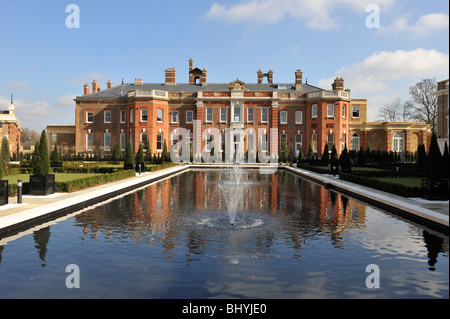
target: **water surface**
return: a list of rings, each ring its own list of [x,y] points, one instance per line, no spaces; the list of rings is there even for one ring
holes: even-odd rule
[[[271,175],[260,175],[258,170],[245,171],[242,199],[237,207],[235,225],[230,225],[224,193],[219,190],[224,176],[218,170],[186,172],[108,202],[61,219],[54,223],[37,227],[24,234],[0,240],[0,298],[449,298],[448,237],[424,228],[350,198],[323,188],[284,171]],[[68,275],[65,267],[74,263],[80,268],[80,288],[67,289],[65,282]],[[366,267],[369,263],[377,265],[380,271],[380,288],[366,288]]]

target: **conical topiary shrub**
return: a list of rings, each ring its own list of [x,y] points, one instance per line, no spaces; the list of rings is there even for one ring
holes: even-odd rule
[[[351,162],[349,154],[347,148],[346,144],[339,158],[340,165],[341,167],[341,171],[345,173],[346,172],[351,172]]]
[[[443,164],[442,156],[438,145],[437,140],[436,134],[433,134],[431,139],[430,148],[426,159],[425,168],[425,177],[422,181],[422,186],[423,194],[424,198],[432,200],[446,200],[449,198],[448,185],[448,180],[444,179]]]
[[[125,156],[124,169],[134,169],[135,167],[135,161],[132,149],[131,143],[128,143],[126,150]]]
[[[50,173],[50,161],[49,157],[47,139],[45,130],[43,130],[40,139],[38,148],[35,154],[36,157],[33,162],[33,174],[41,176],[44,176]]]
[[[440,152],[437,140],[436,134],[433,134],[431,140],[429,152],[426,159],[425,166],[425,176],[430,179],[438,179],[442,178],[442,156]]]
[[[139,168],[141,171],[145,171],[145,159],[144,157],[142,144],[140,144],[137,155],[136,156],[136,171],[139,171]]]
[[[35,150],[32,163],[33,175],[30,176],[30,195],[47,195],[55,193],[55,175],[50,173],[50,161],[47,140],[47,135],[45,130],[43,130],[40,139],[38,148]]]

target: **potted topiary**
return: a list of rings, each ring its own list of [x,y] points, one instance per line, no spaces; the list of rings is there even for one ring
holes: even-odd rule
[[[128,145],[126,149],[125,160],[124,165],[124,169],[127,170],[131,169],[135,169],[135,161],[132,149],[131,143],[128,143]]]
[[[47,195],[55,193],[55,175],[50,173],[50,161],[48,151],[48,146],[47,142],[46,133],[43,129],[40,139],[38,148],[35,152],[33,156],[33,175],[30,175],[30,195]]]
[[[0,161],[0,206],[8,204],[8,180],[2,180],[1,178],[2,178],[4,173],[3,168],[3,163]]]
[[[445,200],[449,199],[448,180],[445,179],[443,175],[444,171],[443,166],[442,156],[438,145],[437,140],[436,134],[433,134],[431,139],[430,148],[426,159],[425,166],[425,176],[422,180],[422,184],[423,198],[431,200]]]
[[[57,145],[56,144],[51,154],[51,167],[62,167],[62,163],[61,158]]]
[[[136,163],[135,168],[136,172],[142,171],[141,172],[145,171],[145,160],[143,152],[142,144],[140,144],[137,155],[136,156]]]

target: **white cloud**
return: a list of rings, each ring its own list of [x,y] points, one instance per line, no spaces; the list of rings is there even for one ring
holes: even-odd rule
[[[68,95],[57,98],[51,103],[42,100],[32,101],[27,101],[15,98],[14,101],[15,109],[15,113],[22,127],[27,128],[34,129],[40,132],[49,124],[74,124],[74,109],[75,103],[72,99],[76,97],[72,95]],[[0,95],[0,110],[7,110],[11,100]]]
[[[374,120],[377,113],[377,109],[393,99],[397,97],[405,99],[409,99],[409,87],[424,78],[434,78],[441,79],[448,78],[449,60],[449,54],[445,54],[433,49],[429,50],[418,48],[419,49],[408,51],[401,50],[393,51],[386,51],[376,52],[361,61],[347,67],[340,68],[333,76],[319,81],[319,87],[326,89],[331,89],[331,84],[336,76],[344,78],[345,88],[351,88],[351,97],[368,99],[368,120]]]
[[[323,30],[337,28],[339,24],[338,19],[332,15],[335,8],[344,6],[359,12],[364,12],[367,4],[376,4],[382,6],[389,6],[396,0],[295,0],[253,0],[249,1],[242,1],[232,6],[230,6],[214,3],[206,15],[207,18],[214,19],[223,20],[227,22],[250,22],[264,24],[268,24],[277,22],[286,16],[290,16],[297,19],[305,20],[306,25],[311,28]]]
[[[343,77],[347,87],[359,92],[381,92],[390,85],[390,81],[405,78],[415,79],[429,77],[448,77],[449,59],[449,55],[437,51],[433,49],[429,50],[420,48],[410,51],[399,50],[395,51],[383,51],[374,53],[363,60],[348,67],[343,67],[336,72],[334,76],[319,81],[319,86],[328,89],[336,76]]]
[[[394,37],[422,37],[441,30],[448,30],[449,26],[449,15],[442,13],[432,13],[430,14],[423,15],[413,24],[409,24],[409,19],[404,17],[399,18],[392,23],[388,26],[380,28],[380,33],[390,35]]]

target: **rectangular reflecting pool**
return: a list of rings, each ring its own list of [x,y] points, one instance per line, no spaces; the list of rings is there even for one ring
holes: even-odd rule
[[[317,185],[285,171],[280,170],[274,174],[260,174],[259,170],[243,170],[239,190],[241,199],[237,202],[219,186],[230,183],[224,170],[190,170],[119,197],[9,237],[0,238],[0,298],[289,298],[449,298],[448,236],[436,232]],[[231,226],[228,212],[231,199],[236,205],[235,219]]]

